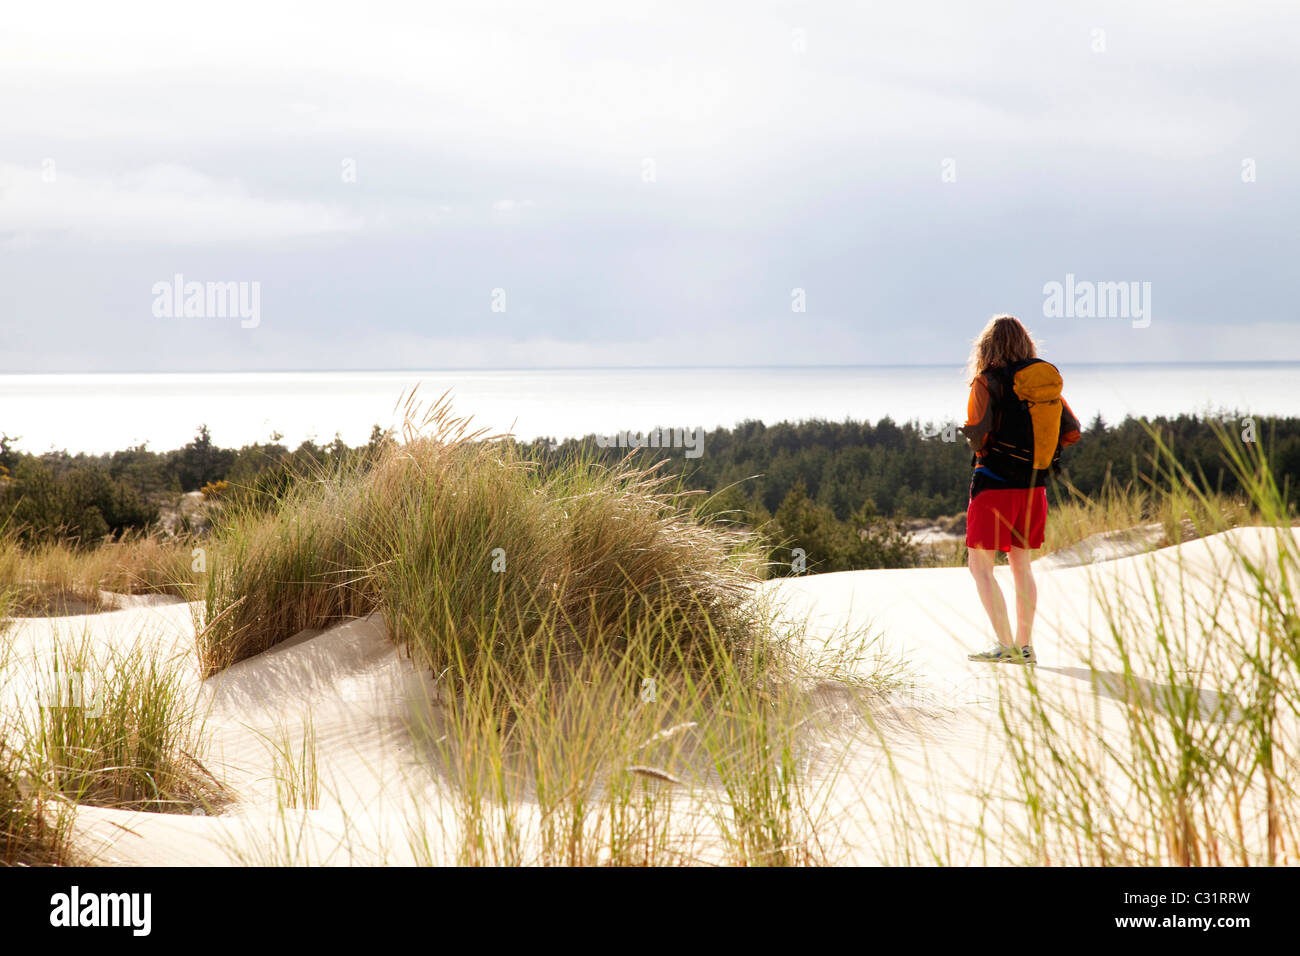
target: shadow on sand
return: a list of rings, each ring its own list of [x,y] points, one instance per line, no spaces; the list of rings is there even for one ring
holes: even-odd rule
[[[1055,667],[1039,665],[1037,671],[1057,673],[1067,677],[1090,682],[1094,692],[1122,703],[1132,703],[1156,708],[1167,715],[1188,714],[1199,720],[1219,722],[1241,721],[1243,715],[1238,701],[1231,696],[1190,685],[1177,686],[1155,682],[1139,676],[1082,667]]]

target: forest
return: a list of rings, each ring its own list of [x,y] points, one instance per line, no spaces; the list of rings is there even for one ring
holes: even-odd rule
[[[526,457],[544,469],[575,458],[597,465],[657,466],[681,489],[697,492],[696,506],[702,515],[759,529],[773,547],[802,548],[813,571],[912,566],[918,557],[906,526],[920,519],[955,522],[966,509],[971,452],[958,432],[884,418],[875,423],[854,421],[748,422],[704,432],[689,456],[682,447],[619,449],[597,434],[562,440],[547,438],[521,444]],[[194,491],[215,508],[231,497],[272,502],[294,483],[340,467],[364,467],[392,437],[375,425],[367,444],[351,447],[338,438],[324,445],[308,440],[291,449],[275,434],[266,442],[235,448],[220,447],[206,426],[199,426],[193,440],[180,449],[156,452],[143,445],[103,455],[48,451],[38,455],[16,450],[18,438],[0,434],[0,518],[4,531],[26,545],[59,540],[91,546],[107,538],[158,532],[162,514],[182,515],[168,526],[169,533],[202,533],[202,523],[191,525],[179,501]],[[1236,490],[1220,437],[1262,443],[1282,491],[1293,505],[1300,472],[1300,418],[1182,415],[1175,418],[1127,419],[1111,426],[1098,417],[1086,426],[1081,441],[1064,452],[1061,471],[1050,480],[1049,495],[1056,503],[1101,495],[1107,488],[1157,488],[1164,477],[1152,465],[1156,436],[1210,489],[1232,495]]]

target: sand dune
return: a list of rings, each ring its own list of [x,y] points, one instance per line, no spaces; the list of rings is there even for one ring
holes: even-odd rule
[[[137,606],[91,616],[18,621],[11,632],[16,661],[39,660],[56,639],[83,636],[101,650],[132,646],[181,662],[205,716],[204,764],[229,789],[230,803],[214,816],[158,814],[84,807],[77,812],[73,846],[82,857],[96,863],[204,865],[233,863],[394,864],[454,859],[446,789],[424,758],[428,702],[437,698],[436,681],[418,671],[388,639],[378,616],[307,633],[202,682],[193,653],[195,606]],[[963,568],[848,572],[766,582],[759,590],[781,603],[785,618],[809,623],[805,641],[834,643],[846,625],[878,633],[880,651],[907,664],[908,684],[879,705],[874,729],[849,718],[822,784],[844,862],[1017,862],[1018,846],[979,837],[973,824],[1014,829],[1023,813],[997,701],[1022,692],[1016,668],[969,664],[964,655],[991,640],[972,585]],[[1041,691],[1084,720],[1110,721],[1121,735],[1126,692],[1106,674],[1104,605],[1164,582],[1207,602],[1220,589],[1244,628],[1253,619],[1248,587],[1235,592],[1233,548],[1264,559],[1277,547],[1272,530],[1240,529],[1164,550],[1085,566],[1041,568],[1036,678]],[[276,787],[285,749],[293,751],[309,728],[315,733],[321,787],[319,809],[281,809]],[[31,685],[11,680],[3,707],[29,706]],[[1156,697],[1168,674],[1142,673]],[[1129,609],[1139,615],[1151,613],[1134,600]],[[1189,640],[1210,640],[1196,630]]]

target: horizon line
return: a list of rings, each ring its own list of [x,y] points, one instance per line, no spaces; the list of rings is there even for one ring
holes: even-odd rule
[[[256,374],[304,374],[444,372],[649,371],[798,369],[962,368],[964,363],[844,363],[798,364],[708,365],[583,365],[561,366],[471,366],[340,368],[192,369],[52,370],[0,370],[0,376],[49,375],[205,375]],[[1300,358],[1294,359],[1129,361],[1094,361],[1069,363],[1072,367],[1206,366],[1273,366],[1300,365]]]

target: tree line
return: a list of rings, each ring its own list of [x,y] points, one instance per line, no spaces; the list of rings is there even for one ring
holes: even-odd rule
[[[909,566],[917,557],[902,524],[907,519],[938,519],[965,513],[972,453],[958,432],[884,418],[877,422],[816,420],[768,425],[755,420],[704,432],[699,457],[687,457],[681,448],[615,448],[598,436],[520,443],[524,453],[543,469],[571,456],[612,467],[627,457],[637,466],[660,464],[686,489],[700,492],[701,512],[763,530],[772,543],[804,550],[811,570]],[[325,469],[372,458],[390,438],[376,425],[367,444],[349,448],[340,438],[322,445],[308,440],[290,450],[278,436],[236,449],[217,446],[207,426],[200,426],[193,440],[178,450],[155,452],[142,445],[103,455],[19,452],[12,437],[0,435],[0,521],[25,542],[73,540],[85,543],[155,528],[161,511],[184,493],[202,491],[209,497],[238,496],[251,503],[275,501],[294,482]],[[1151,462],[1154,430],[1173,450],[1178,459],[1211,488],[1231,493],[1237,488],[1212,421],[1200,415],[1107,423],[1098,416],[1085,429],[1080,443],[1064,452],[1062,472],[1053,478],[1048,492],[1058,500],[1070,493],[1096,497],[1111,483],[1145,486],[1161,480]],[[1217,419],[1233,440],[1254,438],[1264,444],[1278,482],[1293,502],[1300,473],[1300,418],[1246,418],[1235,414]]]

